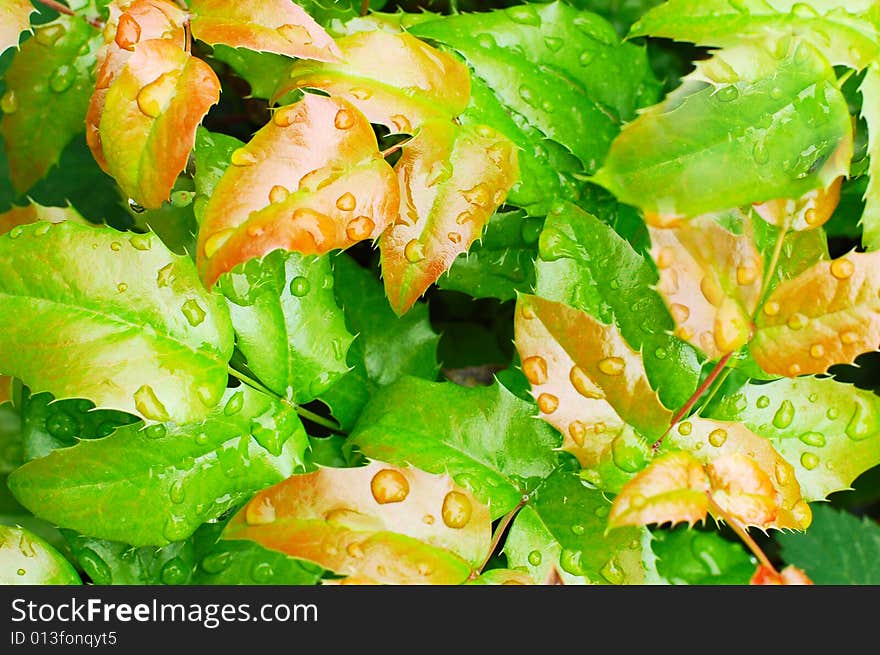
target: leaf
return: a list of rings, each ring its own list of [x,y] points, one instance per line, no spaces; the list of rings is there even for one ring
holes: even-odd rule
[[[211,107],[219,101],[220,83],[212,69],[202,60],[192,57],[169,40],[154,39],[140,43],[107,92],[99,128],[102,147],[108,171],[117,181],[124,192],[145,208],[156,208],[168,199],[177,176],[185,167],[194,144],[196,128]]]
[[[73,446],[80,440],[100,438],[109,435],[118,427],[136,422],[137,418],[131,415],[111,410],[96,410],[92,402],[82,399],[56,400],[48,393],[31,395],[26,388],[21,394],[18,405],[22,420],[21,434],[25,462],[45,456],[55,449]]]
[[[750,222],[738,212],[731,212],[735,219],[741,218],[740,225],[747,229],[737,235],[720,225],[712,215],[691,219],[685,226],[664,228],[649,227],[652,258],[660,269],[658,288],[676,325],[675,333],[714,360],[739,349],[748,342],[752,331],[752,317],[758,305],[762,291],[764,261],[748,228]]]
[[[747,384],[736,393],[721,399],[706,409],[707,416],[720,420],[740,422],[754,432],[767,438],[775,448],[794,468],[804,499],[810,502],[825,499],[830,493],[849,489],[852,482],[864,472],[880,464],[880,398],[875,394],[829,378],[800,377],[795,379],[782,379],[764,384]]]
[[[563,303],[585,312],[606,323],[614,323],[632,348],[640,351],[649,381],[666,407],[678,407],[684,404],[696,388],[700,377],[701,361],[697,351],[676,336],[670,334],[675,325],[666,308],[662,297],[655,289],[658,279],[657,272],[650,262],[614,230],[591,214],[569,203],[554,207],[545,222],[540,238],[540,258],[536,263],[537,283],[534,293],[543,298]]]
[[[876,39],[876,28],[870,23],[869,12],[873,3],[868,0],[847,1],[827,0],[804,3],[788,2],[764,2],[760,0],[670,0],[646,13],[631,29],[629,37],[649,35],[723,48],[734,46],[746,40],[780,41],[784,45],[793,35],[806,39],[823,52],[832,65],[842,64],[862,68],[880,55],[880,46]]]
[[[62,151],[82,130],[92,82],[90,71],[94,65],[101,38],[89,24],[80,18],[62,15],[54,21],[37,27],[33,37],[24,42],[4,75],[6,90],[3,96],[3,115],[0,121],[0,134],[4,139],[12,183],[17,193],[21,194],[30,189],[58,161]]]
[[[572,472],[561,469],[551,474],[536,491],[532,500],[519,513],[511,526],[504,548],[509,566],[528,570],[537,584],[544,584],[554,567],[559,571],[566,583],[630,585],[643,584],[645,572],[642,564],[644,528],[625,527],[606,533],[605,526],[610,506],[601,491],[585,486]]]
[[[246,0],[242,2],[230,3],[223,0],[192,0],[189,4],[191,14],[191,28],[194,37],[210,45],[222,44],[264,52],[271,52],[303,59],[315,59],[321,61],[338,61],[340,57],[339,49],[326,31],[298,4],[284,0]]]
[[[838,205],[843,180],[843,176],[838,176],[826,187],[821,187],[808,192],[798,199],[776,199],[754,205],[755,213],[769,223],[797,231],[814,229],[823,225],[830,219]]]
[[[110,87],[124,70],[130,58],[140,44],[162,38],[182,50],[186,47],[187,39],[184,24],[188,17],[176,4],[162,0],[115,0],[108,5],[109,16],[103,31],[104,42],[98,53],[94,89],[91,95],[86,116],[86,140],[95,160],[106,173],[110,172],[104,153],[100,131],[100,125]]]
[[[230,270],[237,264],[279,248],[310,254],[322,254],[334,249],[344,249],[360,241],[377,238],[396,217],[398,208],[397,182],[391,168],[379,154],[376,137],[366,118],[347,101],[307,93],[299,102],[276,110],[272,120],[258,131],[247,145],[233,153],[230,166],[216,186],[205,208],[200,230],[197,260],[203,277],[209,286],[223,273]]]
[[[147,427],[137,424],[121,427],[106,438],[84,441],[25,464],[10,475],[9,486],[17,500],[39,517],[92,537],[124,542],[135,546],[162,545],[188,537],[205,521],[215,519],[253,495],[256,491],[287,478],[302,463],[307,441],[304,429],[290,406],[244,387],[227,391],[220,404],[203,420],[187,424],[158,424]]]
[[[616,327],[602,323],[585,313],[561,303],[546,300],[537,296],[522,295],[518,297],[515,321],[515,343],[521,359],[523,371],[529,380],[543,418],[580,446],[609,429],[612,434],[627,424],[649,437],[660,437],[669,425],[672,414],[661,402],[650,386],[640,354],[627,344]]]
[[[746,526],[756,526],[764,530],[770,528],[804,530],[810,525],[811,511],[803,497],[794,469],[775,449],[769,440],[752,432],[741,424],[696,417],[692,417],[672,428],[663,441],[662,451],[680,449],[686,451],[707,468],[713,505],[710,509],[716,519],[723,520],[724,515],[717,512],[717,508],[732,516]]]
[[[660,575],[671,584],[680,585],[747,585],[754,569],[754,561],[741,544],[726,540],[715,531],[701,530],[686,526],[679,526],[673,530],[653,530],[652,549],[657,556],[657,569]]]
[[[769,570],[765,565],[759,565],[749,583],[752,585],[810,585],[814,584],[806,575],[802,570],[791,565],[787,566],[778,573],[773,570]]]
[[[23,528],[0,525],[0,584],[7,585],[80,585],[81,581],[76,571],[60,552],[42,538]]]
[[[321,468],[314,472],[295,476],[260,492],[232,518],[223,534],[223,538],[250,539],[266,547],[314,562],[341,575],[369,578],[383,584],[456,584],[464,582],[473,566],[481,562],[489,547],[490,522],[488,509],[464,488],[456,486],[448,476],[428,474],[415,468],[397,468],[379,461],[372,461],[364,467],[338,469]]]
[[[220,133],[210,132],[201,125],[197,130],[193,155],[195,171],[193,177],[196,195],[193,201],[193,208],[196,221],[200,224],[204,218],[204,210],[217,185],[230,165],[230,160],[233,152],[245,144],[232,136]]]
[[[415,378],[403,378],[377,392],[365,409],[347,442],[371,459],[380,459],[400,466],[410,464],[431,473],[448,472],[459,485],[467,487],[480,501],[490,505],[493,520],[510,511],[558,464],[553,450],[559,440],[550,428],[534,420],[533,405],[518,398],[497,382],[489,387],[467,388],[448,382],[432,382]],[[439,406],[446,409],[438,414]]]
[[[851,122],[846,100],[838,88],[833,70],[819,53],[806,43],[795,44],[781,61],[754,42],[725,50],[697,67],[697,71],[662,102],[646,110],[626,126],[613,145],[600,171],[591,180],[612,192],[621,202],[633,204],[667,222],[777,198],[798,198],[814,188],[827,186],[838,176],[848,174],[853,139]]]
[[[20,36],[23,31],[31,32],[30,17],[37,9],[27,0],[5,0],[0,10],[0,54],[11,47],[18,47]]]
[[[371,123],[384,125],[394,132],[411,134],[425,123],[442,120],[448,121],[462,112],[467,105],[470,89],[467,67],[458,60],[405,32],[367,31],[341,37],[336,41],[342,58],[341,62],[328,64],[306,61],[295,62],[288,77],[280,83],[272,99],[276,101],[296,89],[315,88],[347,101],[359,109]]]
[[[474,579],[466,581],[466,584],[473,585],[534,585],[535,583],[529,574],[519,570],[511,569],[489,569]]]
[[[764,298],[780,283],[795,277],[820,260],[829,260],[828,239],[822,230],[808,230],[804,231],[790,231],[785,234],[775,272],[768,280],[765,275],[766,288]],[[761,220],[752,220],[753,235],[766,263],[770,260],[781,230]]]
[[[14,206],[8,211],[0,213],[0,234],[5,234],[15,226],[28,224],[41,220],[56,223],[67,220],[84,224],[89,224],[73,207],[47,207],[32,201],[28,204],[23,206]]]
[[[272,97],[279,81],[287,77],[292,61],[289,57],[271,52],[258,52],[242,48],[237,48],[216,44],[211,54],[211,59],[226,63],[250,86],[250,94],[245,97],[253,98],[268,99]]]
[[[865,204],[859,223],[862,229],[862,242],[868,251],[880,249],[880,186],[880,127],[880,114],[876,111],[880,103],[880,67],[875,62],[869,66],[859,90],[862,96],[861,115],[868,127],[868,148],[867,153],[869,158],[868,183],[863,196]],[[874,45],[880,50],[880,43]]]
[[[502,208],[490,217],[481,238],[470,247],[465,257],[457,257],[448,271],[437,280],[437,286],[442,289],[463,292],[475,298],[496,298],[502,300],[514,300],[517,292],[528,293],[534,289],[535,281],[534,261],[537,257],[537,243],[542,227],[542,219],[529,217],[521,210],[506,211]]]
[[[219,399],[227,382],[227,363],[232,353],[233,337],[226,309],[220,298],[203,290],[191,260],[171,254],[152,234],[126,234],[106,227],[87,227],[68,222],[55,225],[44,222],[16,227],[0,241],[0,314],[21,316],[21,320],[7,326],[0,338],[0,356],[3,372],[18,377],[35,392],[49,391],[57,398],[87,398],[103,409],[115,409],[139,415],[151,421],[174,420],[180,422],[202,418]],[[82,376],[81,370],[94,370],[94,375]]]
[[[513,7],[486,12],[463,13],[418,24],[409,29],[414,35],[441,42],[458,52],[473,70],[474,76],[485,82],[508,111],[519,121],[536,128],[545,136],[565,146],[579,159],[588,173],[594,172],[623,123],[633,118],[638,107],[652,100],[653,82],[644,49],[629,43],[621,43],[611,25],[595,14],[575,9],[561,2]]]
[[[423,125],[420,133],[407,143],[395,168],[400,185],[400,217],[380,238],[382,273],[389,302],[397,315],[405,314],[419,298],[481,234],[490,216],[504,201],[507,193],[519,174],[513,144],[487,126],[458,126],[444,120]]]
[[[333,260],[334,288],[338,305],[344,308],[347,331],[357,335],[348,352],[347,363],[353,369],[321,395],[320,399],[327,404],[343,429],[350,432],[370,398],[380,389],[407,375],[435,380],[438,374],[437,351],[440,337],[431,326],[427,305],[418,305],[402,317],[397,317],[386,301],[382,284],[370,271],[359,266],[352,258],[340,256]]]
[[[685,521],[691,528],[697,521],[704,521],[709,507],[709,479],[702,465],[686,451],[669,452],[652,461],[646,468],[625,484],[615,498],[608,519],[608,527],[635,526],[668,523],[672,526]]]
[[[765,372],[794,378],[798,375],[823,373],[832,365],[853,362],[858,355],[875,349],[880,341],[880,295],[880,273],[877,266],[880,256],[876,252],[860,253],[853,251],[831,261],[819,261],[792,280],[780,284],[766,300],[756,320],[756,330],[750,345],[751,354]]]
[[[276,250],[261,259],[253,259],[223,275],[218,282],[218,288],[227,299],[238,348],[247,360],[248,366],[270,390],[296,403],[305,403],[317,397],[348,371],[345,358],[354,336],[346,330],[344,315],[334,299],[333,273],[329,256],[303,255]]]
[[[804,534],[778,534],[776,539],[781,549],[781,556],[784,561],[803,570],[816,585],[880,585],[880,572],[875,565],[880,554],[880,527],[868,516],[858,517],[834,507],[819,503],[813,507],[814,520],[809,531]]]

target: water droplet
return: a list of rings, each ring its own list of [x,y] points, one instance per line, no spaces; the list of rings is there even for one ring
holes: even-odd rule
[[[445,496],[442,504],[441,515],[444,523],[450,528],[459,529],[464,527],[470,520],[472,513],[472,505],[467,496],[460,492],[456,491],[450,491]]]
[[[271,581],[274,576],[275,572],[271,564],[267,562],[259,562],[253,568],[251,574],[254,581],[259,584],[265,584]]]
[[[213,234],[205,241],[204,248],[205,257],[210,258],[234,235],[236,230],[233,228],[227,228],[218,231]]]
[[[804,468],[808,470],[814,469],[818,466],[820,459],[814,454],[809,452],[805,452],[800,456],[800,461]]]
[[[121,243],[117,241],[113,241],[110,245],[110,249],[115,252],[119,252],[121,249]]]
[[[133,397],[136,410],[147,419],[162,422],[169,420],[169,416],[166,409],[155,393],[151,386],[147,385],[143,385],[134,393]]]
[[[317,397],[326,391],[333,383],[334,379],[329,372],[325,371],[318,374],[309,384],[309,393],[313,396]]]
[[[541,20],[535,9],[530,5],[518,5],[506,9],[505,12],[510,19],[516,23],[538,27],[541,25]]]
[[[276,28],[279,33],[286,39],[292,43],[299,45],[309,45],[313,43],[312,37],[308,30],[304,26],[295,24],[285,24]]]
[[[111,569],[102,557],[91,548],[84,548],[80,553],[78,559],[84,571],[94,584],[99,585],[107,585],[111,583],[112,579]]]
[[[447,235],[447,239],[452,243],[457,244],[461,243],[462,237],[460,233],[456,232],[449,232]]]
[[[572,528],[571,529],[572,533],[579,536],[584,534],[586,530],[584,526],[580,524],[575,524],[570,527]]]
[[[473,187],[466,190],[462,190],[462,195],[470,204],[485,208],[490,206],[492,201],[492,192],[486,184],[482,183],[478,183]]]
[[[522,365],[522,370],[526,377],[532,385],[536,386],[544,384],[547,380],[548,374],[547,362],[542,356],[532,356],[523,360]]]
[[[157,286],[161,288],[169,285],[173,279],[173,270],[174,264],[170,263],[160,269],[157,273]]]
[[[519,92],[520,97],[528,104],[533,106],[537,103],[535,92],[529,87],[525,85],[520,87]]]
[[[621,585],[624,581],[624,573],[616,559],[613,558],[604,564],[600,571],[601,576],[609,583],[615,585]]]
[[[44,46],[54,46],[55,44],[66,32],[64,25],[57,23],[51,23],[38,28],[34,31],[34,38],[36,42]]]
[[[18,574],[16,575],[22,576],[26,575],[26,570],[22,568],[18,568],[16,573]]]
[[[280,127],[287,127],[293,124],[296,120],[297,115],[295,108],[281,108],[274,112],[272,119],[274,124]]]
[[[261,525],[266,525],[274,522],[276,518],[276,511],[274,505],[269,497],[265,496],[257,496],[247,504],[245,512],[245,520],[248,525],[256,526]]]
[[[625,433],[612,440],[612,458],[615,465],[622,470],[629,473],[635,473],[641,470],[644,466],[646,460],[645,453],[634,443],[628,442]]]
[[[573,366],[570,371],[569,379],[576,391],[581,395],[587,398],[594,399],[599,399],[604,398],[604,395],[598,387],[592,382],[584,369],[578,366]]]
[[[57,411],[46,418],[46,428],[50,435],[58,439],[66,441],[71,439],[79,433],[80,425],[76,418],[62,411]]]
[[[545,414],[550,414],[556,411],[559,404],[559,399],[555,395],[544,393],[539,395],[537,402],[540,411]]]
[[[562,569],[573,575],[583,575],[583,570],[581,562],[581,552],[565,548],[563,548],[560,554],[559,562]]]
[[[808,445],[816,447],[822,447],[826,445],[826,440],[824,435],[820,433],[811,431],[803,433],[799,437],[800,441]]]
[[[690,317],[690,311],[685,305],[679,304],[672,304],[669,309],[671,315],[677,324],[683,323]]]
[[[755,261],[747,261],[737,267],[736,272],[737,284],[744,286],[753,284],[757,279],[759,274],[759,270]]]
[[[678,431],[681,435],[686,436],[692,433],[692,423],[686,421],[681,423],[680,423],[678,427]]]
[[[799,330],[805,327],[808,322],[808,318],[804,315],[800,313],[795,313],[790,316],[786,324],[790,329],[795,330]]]
[[[654,356],[658,359],[662,360],[666,358],[668,355],[667,351],[663,348],[662,347],[658,347],[654,352]]]
[[[165,523],[163,530],[164,537],[169,541],[176,541],[184,539],[190,535],[192,530],[184,517],[170,516]]]
[[[723,445],[726,441],[728,435],[726,430],[719,428],[710,432],[708,438],[708,442],[714,447],[719,447]]]
[[[864,439],[871,434],[871,425],[870,418],[860,402],[856,402],[854,411],[844,431],[851,440],[859,440]]]
[[[425,252],[424,245],[418,239],[412,239],[405,245],[404,252],[405,258],[411,263],[416,263],[422,261],[425,257]]]
[[[23,227],[19,225],[14,227],[8,234],[9,234],[10,239],[16,239],[20,237],[24,231]]]
[[[724,293],[720,285],[714,277],[707,275],[702,278],[700,284],[701,292],[708,302],[714,306],[718,306],[721,305],[724,299]]]
[[[763,307],[763,312],[768,316],[774,316],[778,314],[780,310],[780,304],[774,301],[771,301],[766,303]]]
[[[859,340],[859,336],[856,332],[850,331],[844,331],[840,336],[841,342],[846,345],[850,345],[855,343]]]
[[[404,501],[409,493],[409,485],[408,481],[404,475],[398,471],[391,469],[382,469],[374,475],[371,481],[371,491],[374,498],[379,504],[395,503]]]
[[[773,425],[779,429],[783,429],[789,426],[794,418],[795,410],[794,406],[790,400],[786,399],[780,405],[772,420]]]
[[[149,234],[135,234],[128,240],[134,249],[141,251],[148,251],[151,247],[151,238]]]
[[[285,187],[281,185],[275,185],[269,190],[268,198],[270,203],[278,203],[282,202],[288,198],[290,191]]]
[[[564,44],[564,42],[562,38],[551,36],[544,36],[544,42],[547,49],[554,53],[560,50]]]
[[[67,90],[72,86],[76,76],[76,71],[71,65],[62,65],[53,72],[49,80],[49,86],[52,91],[57,93],[61,93]]]
[[[356,205],[356,200],[353,194],[347,192],[337,198],[336,203],[335,202],[337,208],[342,211],[351,211],[355,209]]]
[[[340,130],[347,130],[354,126],[356,122],[356,117],[352,112],[346,109],[341,109],[335,114],[334,123],[335,127]]]
[[[296,297],[304,297],[310,290],[310,282],[305,276],[296,276],[290,281],[289,289],[291,294]]]
[[[239,412],[243,408],[244,402],[244,395],[242,391],[238,391],[230,397],[225,406],[223,411],[226,416],[231,416]]]
[[[590,49],[585,49],[579,54],[578,61],[580,65],[585,67],[589,66],[592,62],[594,58],[594,54]]]
[[[160,424],[157,424],[146,427],[144,430],[144,435],[149,439],[160,439],[165,437],[167,433],[167,429],[164,425]]]
[[[220,552],[212,553],[203,558],[201,562],[201,568],[206,572],[210,574],[218,574],[228,568],[231,563],[232,559],[231,553],[227,551],[222,551]]]
[[[456,224],[463,225],[468,222],[473,221],[475,217],[470,211],[463,211],[457,215],[456,220]]]
[[[830,266],[831,273],[836,279],[843,280],[849,278],[855,272],[855,266],[851,261],[845,258],[840,258],[833,261]]]
[[[235,166],[244,167],[250,166],[255,164],[259,161],[258,157],[243,146],[232,152],[230,159],[230,163]]]
[[[796,364],[791,364],[788,369],[788,373],[790,377],[794,377],[800,374],[801,370],[800,365]]]
[[[587,429],[585,425],[582,421],[577,420],[570,422],[568,429],[569,434],[571,437],[580,448],[584,446]]]
[[[625,367],[625,363],[623,359],[618,357],[607,357],[602,359],[598,363],[598,369],[604,374],[610,376],[617,376],[623,374]]]
[[[766,164],[769,160],[769,152],[764,142],[762,141],[757,141],[753,147],[752,154],[755,162],[760,165]]]
[[[200,432],[200,433],[196,435],[195,440],[198,445],[203,445],[207,444],[209,440],[209,436],[204,432]]]
[[[372,95],[372,91],[368,89],[362,88],[353,88],[349,91],[353,97],[359,100],[365,100],[369,99]]]
[[[200,325],[204,320],[206,316],[206,312],[195,299],[188,299],[182,306],[181,310],[189,324],[194,327]]]
[[[401,114],[395,114],[390,117],[392,123],[397,133],[402,134],[409,134],[413,132],[413,129],[409,120],[407,117]]]
[[[164,73],[154,80],[146,85],[139,91],[136,99],[138,107],[143,114],[150,118],[155,118],[159,117],[174,96],[179,76],[170,72]]]
[[[367,216],[362,216],[357,217],[348,223],[346,230],[346,234],[349,239],[353,241],[360,241],[370,237],[375,229],[375,222]]]
[[[172,502],[173,503],[178,504],[182,503],[185,499],[185,490],[184,485],[182,480],[177,480],[170,486],[169,496]]]
[[[128,290],[128,286],[125,282],[121,282],[117,284],[117,290],[119,293],[123,293]]]
[[[9,88],[0,98],[0,109],[5,114],[12,114],[16,112],[19,105],[17,96],[13,90]]]
[[[809,350],[810,356],[816,359],[819,359],[823,357],[825,353],[824,345],[816,343],[812,345]]]
[[[714,95],[720,102],[729,102],[738,98],[739,92],[735,85],[728,85],[718,90]]]
[[[539,566],[542,561],[542,553],[537,550],[533,550],[528,553],[527,559],[529,564],[533,566]]]
[[[608,516],[610,512],[610,507],[607,505],[600,505],[594,509],[593,514],[598,518],[604,518]]]
[[[117,46],[128,51],[133,51],[135,45],[139,42],[141,35],[141,26],[130,14],[125,13],[120,16],[117,24],[117,28],[114,40]]]
[[[770,398],[765,395],[761,395],[756,402],[756,406],[762,409],[768,407],[770,403]]]
[[[809,18],[807,19],[817,18],[819,15],[817,11],[807,3],[799,2],[792,5],[790,12],[793,15],[800,18]]]

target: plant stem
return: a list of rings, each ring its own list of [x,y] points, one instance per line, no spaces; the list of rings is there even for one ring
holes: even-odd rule
[[[763,282],[761,292],[758,297],[762,302],[772,279],[775,274],[785,237],[788,231],[788,221],[786,220],[779,232],[776,240],[768,269]]]
[[[309,410],[287,400],[269,389],[259,382],[253,379],[228,365],[228,370],[229,374],[251,387],[282,402],[289,404],[294,407],[297,414],[302,417],[337,434],[346,434],[340,428],[338,424]]]
[[[746,545],[759,561],[761,565],[767,568],[775,574],[779,575],[777,570],[766,555],[742,525],[733,517],[724,510],[709,496],[709,504],[711,511],[721,517],[734,531]]]
[[[706,378],[688,400],[673,416],[665,432],[656,440],[652,446],[652,451],[656,453],[665,437],[676,423],[687,414],[723,370],[733,353],[729,352],[720,358]]]
[[[73,16],[78,16],[75,12],[67,6],[55,0],[37,0],[42,4],[62,14]],[[97,29],[102,29],[104,26],[103,22],[98,19],[94,19],[86,17],[83,17],[84,20]]]
[[[706,399],[697,411],[699,416],[706,408],[723,385],[724,382],[729,375],[732,369],[726,368],[718,377],[714,386],[707,395]]]
[[[520,501],[513,510],[504,516],[494,532],[487,554],[480,566],[470,575],[471,579],[476,578],[483,570],[491,558],[509,524],[517,514],[528,501],[528,495],[523,495]]]
[[[361,17],[362,16],[366,16],[369,11],[370,7],[369,0],[362,0],[360,12]]]

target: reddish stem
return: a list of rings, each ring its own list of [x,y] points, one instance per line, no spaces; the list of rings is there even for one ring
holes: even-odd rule
[[[503,535],[510,523],[523,506],[528,502],[528,495],[523,495],[520,501],[514,509],[506,515],[503,518],[496,529],[494,534],[486,556],[480,567],[471,574],[471,579],[476,578],[482,571],[488,563],[494,551],[498,545]]]
[[[669,432],[673,426],[687,414],[700,398],[712,384],[724,368],[734,352],[729,352],[720,358],[706,378],[688,400],[673,416],[668,427],[661,437],[656,440],[652,446],[652,451],[656,453],[665,437]]]
[[[74,11],[67,6],[55,0],[37,0],[42,4],[62,14],[73,16],[77,15]],[[86,17],[83,17],[89,24],[98,29],[102,29],[104,25],[103,22],[98,19],[94,19]]]
[[[709,505],[713,513],[721,517],[734,531],[746,545],[759,561],[761,565],[769,570],[778,576],[779,573],[766,555],[754,540],[748,533],[744,526],[720,507],[709,494]]]

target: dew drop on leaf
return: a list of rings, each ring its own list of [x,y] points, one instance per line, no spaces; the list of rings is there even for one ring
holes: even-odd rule
[[[560,554],[559,563],[562,569],[573,575],[583,575],[583,570],[581,562],[581,552],[567,548],[563,548]]]
[[[55,45],[57,41],[63,37],[66,32],[66,29],[62,24],[56,23],[54,24],[49,24],[43,27],[37,28],[34,33],[34,38],[36,42],[44,46],[50,47]]]
[[[296,297],[303,297],[310,291],[310,282],[305,276],[295,276],[291,281],[289,288],[291,294]]]
[[[78,421],[72,416],[62,411],[57,411],[46,418],[46,428],[50,435],[61,440],[69,440],[79,432],[80,426]]]
[[[783,429],[790,425],[795,415],[795,409],[791,401],[786,399],[787,400],[783,400],[773,418],[772,423],[776,428]]]
[[[268,197],[269,203],[279,203],[284,201],[289,195],[289,190],[285,187],[281,185],[274,185],[270,190]]]
[[[770,399],[767,395],[762,395],[758,397],[756,402],[756,406],[761,409],[768,407],[770,403]]]
[[[157,396],[151,386],[147,385],[143,385],[133,395],[135,407],[140,414],[148,419],[162,422],[167,421],[169,417],[166,409]]]
[[[141,251],[148,251],[151,247],[151,237],[147,234],[135,234],[128,240],[134,249]]]
[[[334,126],[340,130],[347,130],[353,127],[356,122],[356,118],[354,114],[347,109],[340,109],[336,114],[334,120]]]
[[[729,102],[734,100],[739,97],[739,91],[735,85],[729,85],[722,88],[713,95],[721,102]]]
[[[600,360],[598,364],[599,370],[604,374],[610,376],[618,376],[623,373],[625,366],[624,360],[618,357],[607,357]]]
[[[188,299],[182,306],[181,310],[189,324],[194,327],[200,325],[204,320],[206,315],[205,311],[195,299]]]
[[[539,566],[542,561],[542,553],[537,550],[532,550],[527,557],[528,562],[533,566]]]
[[[51,75],[49,81],[49,86],[52,91],[58,93],[62,93],[71,87],[76,77],[76,71],[71,65],[60,65]]]
[[[128,286],[125,282],[121,282],[117,284],[117,290],[119,293],[123,293],[128,290]]]
[[[571,529],[572,533],[579,536],[584,534],[585,532],[585,528],[583,525],[579,524],[575,524],[571,526]]]
[[[570,423],[568,427],[568,432],[571,437],[579,447],[583,447],[585,441],[587,429],[585,424],[582,421],[576,420]]]
[[[223,410],[225,415],[230,416],[234,415],[243,409],[244,402],[244,397],[243,392],[239,391],[230,397]]]
[[[831,264],[830,269],[832,275],[839,280],[843,280],[851,277],[855,270],[855,266],[850,260],[843,258],[835,259]]]
[[[8,89],[0,98],[0,109],[5,114],[12,114],[16,112],[19,105],[17,96],[14,90]]]
[[[547,380],[548,375],[547,362],[542,356],[531,356],[522,361],[522,371],[530,383],[535,386],[544,384]]]
[[[173,279],[173,269],[174,265],[173,263],[169,263],[158,270],[157,275],[157,286],[160,288],[168,286]]]
[[[205,256],[209,258],[213,256],[222,246],[227,241],[235,234],[235,228],[228,228],[219,231],[211,235],[206,241],[204,247]]]
[[[817,432],[811,431],[803,433],[799,437],[800,441],[807,445],[818,447],[823,447],[826,443],[825,436]]]
[[[447,239],[452,243],[457,244],[461,243],[462,237],[460,233],[456,232],[449,232],[447,235]]]
[[[264,584],[268,582],[273,578],[275,573],[273,567],[267,562],[260,562],[254,566],[251,574],[254,581],[261,584]]]
[[[820,462],[819,458],[814,454],[809,452],[805,452],[800,456],[800,461],[803,467],[808,470],[812,470],[816,468]]]
[[[727,431],[723,429],[719,428],[710,432],[708,437],[708,441],[711,445],[715,447],[719,447],[723,445],[727,438]]]
[[[133,51],[135,45],[139,42],[141,35],[141,25],[128,13],[120,15],[114,40],[117,46],[128,51]]]
[[[299,45],[308,45],[314,41],[306,28],[302,26],[293,24],[284,24],[275,29],[286,39],[292,43]]]
[[[685,436],[689,435],[692,431],[692,424],[688,421],[680,423],[678,427],[678,431],[681,435]]]
[[[227,551],[223,551],[210,554],[203,558],[201,562],[201,568],[209,574],[216,574],[225,570],[230,564],[232,559],[231,554]]]
[[[645,459],[644,455],[640,449],[634,445],[627,442],[625,435],[621,435],[612,440],[612,459],[615,465],[624,472],[635,473],[639,471],[644,467]]]
[[[615,585],[621,585],[624,581],[624,574],[615,558],[611,558],[605,563],[600,570],[601,576],[609,583]]]
[[[541,23],[540,17],[534,8],[530,5],[518,5],[506,9],[505,12],[510,19],[514,22],[535,27],[540,27]]]
[[[40,221],[38,225],[34,228],[33,233],[36,236],[41,236],[46,234],[52,228],[52,223],[48,221]]]
[[[396,503],[405,500],[409,493],[409,484],[405,476],[399,472],[392,469],[382,469],[374,475],[371,481],[371,493],[378,504]]]
[[[169,541],[177,541],[186,538],[190,532],[190,528],[184,518],[182,517],[172,515],[167,520],[163,528],[163,536]]]
[[[79,562],[84,571],[95,584],[110,584],[112,577],[111,569],[102,557],[96,552],[89,548],[84,548],[79,555]]]
[[[578,61],[581,66],[586,67],[590,65],[593,61],[594,57],[594,53],[589,49],[584,49],[578,57]]]
[[[367,216],[362,215],[357,217],[348,223],[346,230],[346,236],[353,241],[361,241],[371,236],[375,228],[375,224],[373,220]]]
[[[185,584],[188,578],[188,573],[187,568],[183,561],[179,558],[175,557],[166,562],[161,569],[160,577],[164,585],[178,585]]]
[[[405,245],[404,252],[405,258],[411,263],[417,263],[425,258],[424,246],[418,239],[412,239]]]
[[[442,504],[441,515],[444,523],[449,527],[455,529],[463,528],[470,520],[472,513],[472,505],[467,496],[460,492],[456,491],[450,491],[445,496]]]
[[[256,156],[244,147],[241,147],[232,152],[230,159],[230,163],[235,166],[242,167],[253,166],[258,160]]]
[[[157,424],[145,428],[144,432],[145,436],[149,439],[160,439],[166,437],[167,430],[165,426],[161,424]]]
[[[557,396],[547,393],[541,393],[537,399],[537,403],[542,413],[547,414],[552,414],[558,408],[559,400]]]
[[[179,504],[185,500],[185,492],[184,485],[182,480],[177,480],[170,486],[169,496],[172,502],[172,503]]]
[[[844,431],[851,440],[862,440],[869,436],[871,431],[868,419],[861,403],[857,402],[852,415]]]

